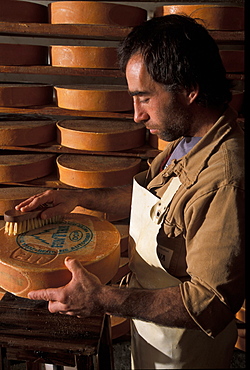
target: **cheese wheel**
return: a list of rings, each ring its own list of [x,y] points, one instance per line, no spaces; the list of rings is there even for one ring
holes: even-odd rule
[[[117,48],[113,47],[91,46],[70,46],[53,45],[51,48],[51,62],[52,66],[64,67],[83,68],[115,69],[119,69],[118,63]]]
[[[96,111],[106,112],[128,111],[132,110],[133,106],[132,99],[128,94],[126,86],[104,85],[69,85],[67,86],[55,86],[57,101],[58,106],[62,108],[75,110]]]
[[[46,190],[47,189],[36,187],[30,187],[32,186],[26,187],[21,186],[15,187],[16,186],[10,187],[11,186],[7,187],[0,187],[0,215],[4,215],[5,211],[11,209],[13,209],[16,205],[30,197]]]
[[[113,225],[116,227],[120,234],[121,240],[120,239],[120,244],[121,254],[126,253],[128,249],[129,231],[129,220],[127,219],[128,220],[123,220],[118,222],[114,222]]]
[[[0,65],[18,66],[41,65],[46,65],[48,60],[48,47],[44,46],[34,45],[10,44],[0,44]]]
[[[187,15],[195,19],[209,30],[244,30],[244,7],[236,6],[223,6],[211,4],[198,4],[194,5],[166,5],[157,7],[155,12],[155,16],[162,16],[170,14],[182,14]]]
[[[125,185],[131,183],[134,175],[140,171],[140,164],[141,160],[136,158],[128,157],[101,156],[95,155],[83,155],[63,154],[57,157],[57,163],[59,175],[59,180],[64,183],[75,187],[84,188],[100,188]]]
[[[7,155],[5,154],[0,156],[0,183],[11,182],[20,182],[27,181],[42,177],[47,175],[53,171],[56,156],[52,154],[40,154],[34,153],[32,154],[11,154]]]
[[[155,135],[152,135],[154,134],[149,133],[149,145],[153,147],[154,148],[161,150],[161,151],[165,149],[165,148],[168,143],[168,142],[157,137],[159,136]]]
[[[28,232],[14,236],[9,236],[4,233],[4,229],[0,229],[0,236],[1,244],[5,246],[0,253],[0,265],[1,287],[5,290],[22,297],[27,297],[28,291],[44,288],[63,286],[71,280],[71,274],[64,264],[65,257],[67,256],[78,259],[87,270],[99,277],[102,283],[108,283],[118,270],[120,257],[120,238],[119,233],[113,225],[107,221],[90,216],[71,214],[65,216],[64,220],[57,224],[50,224]]]
[[[84,119],[80,120],[65,120],[57,122],[57,139],[58,143],[64,146],[76,149],[95,151],[114,151],[125,150],[138,147],[143,145],[145,141],[145,126],[142,124],[137,124],[129,120],[96,119]]]
[[[35,23],[48,23],[48,10],[47,6],[42,5],[31,2],[17,0],[0,0],[0,21],[2,22]]]
[[[106,3],[90,1],[59,1],[49,4],[50,20],[51,24],[87,24],[102,25],[125,26],[135,26],[146,20],[147,14],[146,10],[138,7],[118,4]]]
[[[118,338],[129,333],[130,331],[130,319],[125,318],[121,317],[111,316],[111,336],[113,340]]]
[[[36,106],[49,104],[53,102],[53,85],[33,84],[25,84],[11,83],[13,84],[5,83],[7,84],[2,83],[0,86],[0,106],[5,107],[19,107]]]
[[[245,68],[244,63],[244,51],[242,50],[220,50],[220,55],[224,66],[226,70],[226,72],[240,73],[241,72],[243,73]]]
[[[50,120],[45,120],[41,121],[0,121],[0,145],[5,146],[20,146],[35,145],[48,142],[54,140],[56,137],[56,126],[54,121]]]

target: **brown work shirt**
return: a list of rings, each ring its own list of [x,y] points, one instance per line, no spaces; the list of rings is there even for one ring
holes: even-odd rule
[[[180,140],[168,144],[165,150],[157,156],[151,164],[145,186],[156,195],[160,197],[167,188],[172,176],[179,176],[182,184],[171,203],[164,224],[158,236],[158,255],[167,271],[182,281],[180,288],[183,301],[186,308],[193,319],[208,335],[215,336],[233,319],[234,315],[241,307],[244,297],[244,185],[244,144],[243,131],[236,120],[237,116],[234,110],[228,108],[225,112],[201,140],[184,156],[178,160],[173,160],[170,165],[159,173],[162,161],[169,156]]]

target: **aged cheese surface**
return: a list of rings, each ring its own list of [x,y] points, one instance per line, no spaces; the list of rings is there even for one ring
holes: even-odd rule
[[[169,14],[184,14],[197,19],[197,21],[210,30],[244,30],[244,7],[236,6],[225,6],[210,4],[195,4],[190,5],[166,5],[158,7],[155,12],[155,16],[161,16]]]
[[[113,151],[124,150],[134,148],[141,146],[145,143],[145,126],[142,124],[137,124],[129,120],[96,119],[83,119],[81,120],[65,120],[57,122],[57,142],[64,146],[76,149],[96,151]]]
[[[49,4],[50,20],[51,24],[66,24],[64,23],[83,24],[109,25],[116,26],[135,26],[146,20],[147,14],[146,10],[133,6],[109,3],[89,1],[58,1]]]
[[[4,229],[0,229],[0,237],[1,243],[6,247],[1,249],[0,256],[0,284],[3,289],[22,297],[27,297],[29,290],[52,287],[58,287],[67,284],[71,278],[71,274],[64,264],[65,257],[67,256],[78,259],[87,270],[98,276],[102,283],[108,283],[118,270],[120,257],[120,236],[118,231],[112,224],[105,220],[101,220],[92,216],[68,214],[61,223],[48,225],[16,236],[9,236],[4,233]]]
[[[45,176],[52,172],[54,165],[56,156],[52,154],[42,154],[35,153],[31,154],[5,154],[0,156],[0,183],[22,182],[31,180]]]
[[[52,103],[53,99],[53,86],[51,85],[23,83],[0,83],[0,106],[5,107],[23,107],[40,105],[44,105]]]
[[[34,2],[15,0],[0,0],[0,21],[5,22],[9,22],[32,23],[48,23],[48,10],[47,6],[40,4],[32,3]]]
[[[115,47],[89,46],[82,46],[53,45],[51,48],[51,62],[52,66],[64,67],[83,68],[89,68],[112,69],[118,69],[117,50]]]
[[[61,154],[57,159],[57,163],[60,181],[66,184],[81,188],[90,188],[95,187],[99,188],[125,185],[131,183],[134,175],[140,171],[140,166],[141,160],[136,158],[128,157],[103,156],[93,155],[85,155]]]
[[[56,126],[55,121],[49,120],[45,120],[41,121],[0,121],[0,145],[7,146],[20,146],[35,145],[48,142],[54,140],[56,137]]]
[[[126,86],[114,85],[68,85],[66,86],[55,86],[57,101],[58,106],[62,108],[68,109],[90,111],[100,111],[104,112],[108,111],[112,112],[121,111],[129,111],[133,109],[133,105],[131,96],[128,93]]]
[[[0,44],[0,65],[20,66],[37,65],[46,65],[48,61],[48,47],[44,46],[36,45],[12,44]]]

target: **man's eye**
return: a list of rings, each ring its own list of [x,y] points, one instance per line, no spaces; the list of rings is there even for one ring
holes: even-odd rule
[[[140,103],[147,103],[149,100],[149,98],[142,98],[144,99],[140,99]]]

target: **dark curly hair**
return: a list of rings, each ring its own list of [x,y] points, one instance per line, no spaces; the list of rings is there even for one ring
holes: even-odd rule
[[[217,44],[205,28],[194,19],[184,15],[171,14],[165,16],[153,18],[134,28],[126,38],[121,43],[118,49],[120,68],[125,72],[127,64],[132,55],[139,53],[143,56],[148,72],[153,80],[164,85],[168,91],[180,91],[184,88],[188,91],[194,87],[199,87],[199,93],[196,99],[197,104],[208,107],[217,107],[230,102],[232,97],[231,92],[231,82],[227,79],[225,69],[222,62]]]

